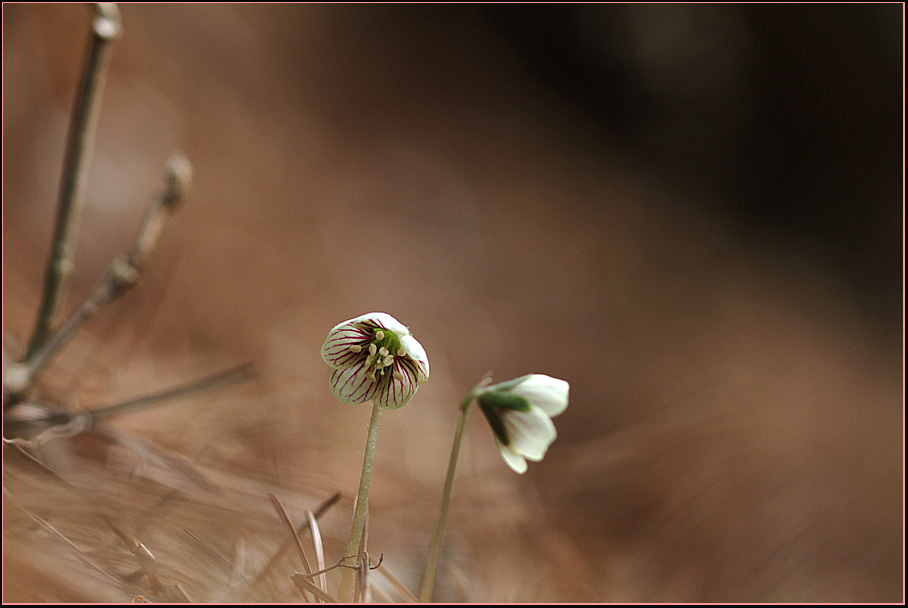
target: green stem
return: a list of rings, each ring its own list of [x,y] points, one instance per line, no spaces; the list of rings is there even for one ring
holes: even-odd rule
[[[345,554],[343,564],[347,566],[356,566],[359,562],[359,551],[367,512],[369,491],[373,466],[373,462],[379,424],[381,416],[381,408],[374,404],[369,426],[359,487],[355,507],[350,539]],[[351,567],[344,568],[338,593],[338,600],[342,603],[352,603],[354,594],[355,578],[356,571]]]
[[[456,430],[449,463],[438,520],[436,526],[423,579],[421,585],[418,598],[420,603],[427,603],[431,601],[437,567],[443,541],[457,463],[470,407],[473,400],[475,387],[466,397],[460,406],[461,413]]]

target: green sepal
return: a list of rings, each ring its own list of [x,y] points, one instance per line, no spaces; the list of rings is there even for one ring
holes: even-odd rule
[[[530,375],[524,375],[524,376],[504,382],[493,385],[485,388],[484,391],[509,391],[511,390],[532,376]]]
[[[529,411],[532,406],[529,400],[519,395],[504,391],[493,390],[482,392],[476,398],[495,435],[503,445],[508,445],[512,442],[509,437],[499,414],[499,410]]]
[[[529,411],[532,406],[529,400],[522,396],[508,391],[496,390],[485,390],[476,397],[481,406],[491,408],[495,410],[503,409],[520,411],[524,412]]]

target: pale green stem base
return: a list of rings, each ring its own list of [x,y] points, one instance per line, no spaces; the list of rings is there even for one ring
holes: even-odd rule
[[[350,539],[345,554],[344,565],[354,566],[360,563],[359,552],[368,506],[368,497],[372,474],[374,454],[377,441],[377,436],[381,414],[381,408],[373,404],[372,412],[369,426],[361,476],[355,507]],[[346,566],[343,570],[340,586],[338,592],[338,600],[342,603],[352,603],[354,598],[355,578],[356,571],[352,568]]]
[[[436,526],[423,579],[421,585],[418,598],[421,603],[430,603],[434,585],[437,567],[443,541],[457,463],[470,407],[472,403],[475,389],[467,395],[460,407],[461,412],[456,431],[448,468],[438,520]]]

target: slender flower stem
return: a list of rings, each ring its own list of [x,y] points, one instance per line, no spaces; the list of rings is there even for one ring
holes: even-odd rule
[[[470,391],[460,405],[461,413],[455,433],[442,499],[440,511],[431,545],[428,559],[418,598],[420,603],[427,603],[431,601],[437,567],[443,541],[457,463],[470,407],[473,401],[476,390],[488,382],[486,378]]]
[[[51,331],[64,298],[67,285],[72,272],[74,254],[84,202],[84,188],[99,115],[101,97],[111,53],[111,44],[120,34],[121,27],[119,10],[114,3],[101,3],[95,5],[90,46],[79,91],[76,96],[71,125],[65,155],[57,218],[51,255],[46,269],[45,282],[40,311],[28,350],[30,356],[41,347]]]
[[[381,413],[381,408],[374,404],[369,426],[361,476],[355,507],[350,539],[344,557],[344,564],[348,566],[355,566],[360,563],[359,552],[368,506],[368,497],[372,473],[374,456]],[[354,595],[355,577],[356,572],[353,567],[344,568],[338,593],[338,600],[343,603],[352,603]]]

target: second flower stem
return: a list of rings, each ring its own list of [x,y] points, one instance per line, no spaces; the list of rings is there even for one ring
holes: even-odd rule
[[[470,407],[474,396],[475,389],[469,393],[460,406],[461,411],[452,449],[445,483],[440,511],[435,530],[423,579],[421,584],[418,598],[420,603],[427,603],[431,601],[437,567],[443,541],[457,463]]]
[[[345,554],[344,564],[348,566],[356,566],[359,562],[359,552],[368,506],[368,497],[372,473],[374,456],[381,413],[381,408],[373,403],[373,407],[368,432],[359,487],[355,507],[350,539]],[[354,598],[355,576],[356,570],[351,567],[344,568],[338,593],[338,600],[343,603],[352,603]]]

